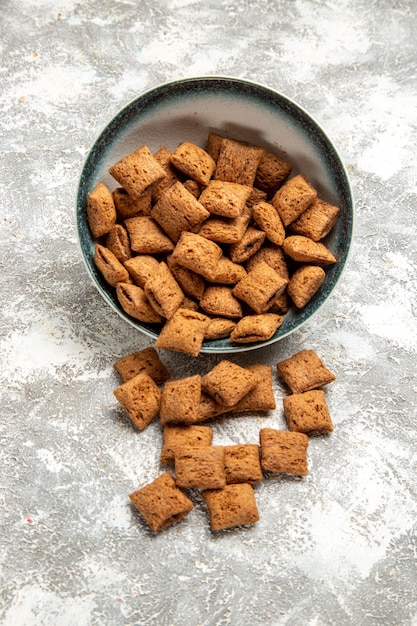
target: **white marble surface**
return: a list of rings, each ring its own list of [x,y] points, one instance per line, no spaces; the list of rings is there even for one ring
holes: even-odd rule
[[[176,625],[413,625],[417,624],[417,564],[416,275],[417,261],[415,229],[417,179],[416,156],[417,95],[416,58],[417,2],[404,0],[350,1],[124,0],[3,0],[0,6],[1,262],[1,419],[0,475],[1,522],[0,621],[5,626]],[[87,276],[77,244],[74,219],[76,189],[84,158],[100,130],[123,105],[145,90],[165,81],[206,74],[222,74],[259,81],[296,100],[320,122],[336,145],[348,168],[356,201],[356,227],[352,252],[342,281],[317,317],[274,347],[249,353],[248,362],[274,363],[302,348],[314,348],[338,377],[326,394],[336,430],[331,436],[310,441],[310,474],[305,480],[276,479],[263,482],[256,491],[261,520],[255,527],[213,535],[201,502],[183,522],[154,537],[128,504],[127,494],[159,473],[157,424],[136,433],[118,409],[112,393],[117,381],[111,365],[119,356],[150,344],[103,304]],[[284,426],[281,408],[270,417],[224,419],[215,424],[216,442],[255,441],[260,426]],[[215,355],[195,359],[164,353],[164,363],[179,376],[205,371],[217,361]],[[284,393],[275,379],[277,398]]]

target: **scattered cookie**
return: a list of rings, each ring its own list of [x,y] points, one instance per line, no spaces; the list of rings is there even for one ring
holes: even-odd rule
[[[192,448],[186,447],[176,449],[174,454],[176,483],[179,487],[186,488],[211,489],[220,489],[226,485],[225,460],[224,446],[200,446]]]
[[[314,350],[309,350],[305,349],[298,352],[289,358],[277,363],[278,374],[293,393],[301,393],[327,385],[337,378],[324,364]]]
[[[212,489],[203,491],[203,498],[208,510],[210,522],[211,530],[215,531],[233,528],[240,526],[253,524],[259,520],[259,514],[252,485],[245,483],[226,485],[223,489]]]
[[[153,379],[148,374],[141,372],[115,389],[114,394],[116,398],[128,415],[134,425],[140,430],[144,430],[159,413],[161,398],[161,391]]]
[[[193,424],[198,421],[198,411],[201,394],[201,375],[194,375],[186,378],[167,381],[164,386],[162,393],[160,407],[160,421],[163,425],[171,423],[178,424]]]
[[[258,376],[249,370],[227,360],[222,360],[203,377],[202,382],[202,387],[206,393],[208,393],[220,404],[230,407],[234,405],[246,395],[250,390],[254,388],[258,381]]]
[[[307,455],[307,450],[309,442],[308,438],[304,433],[286,431],[269,428],[260,429],[261,465],[263,469],[272,472],[293,474],[303,476],[308,474]]]
[[[329,433],[333,431],[333,427],[332,422],[328,408],[324,391],[320,390],[313,390],[298,394],[293,394],[283,398],[284,413],[290,430],[304,433],[308,435]]]
[[[153,531],[158,532],[177,522],[183,518],[194,508],[194,504],[183,492],[177,485],[172,475],[168,472],[165,472],[149,484],[136,491],[128,495],[132,503],[138,510]]]
[[[174,462],[175,455],[175,451],[180,448],[194,448],[202,446],[210,446],[213,438],[213,429],[207,426],[197,425],[165,425],[163,431],[163,446],[161,451],[160,460],[161,463],[170,463]]]
[[[225,455],[225,462],[226,480],[227,484],[244,483],[254,484],[262,480],[263,476],[260,463],[260,453],[258,444],[240,444],[235,445],[229,445],[224,447]]]
[[[146,373],[154,380],[157,385],[165,383],[170,377],[168,370],[161,361],[157,352],[153,346],[133,352],[117,360],[113,366],[121,378],[122,382],[126,382],[135,376],[140,373]]]

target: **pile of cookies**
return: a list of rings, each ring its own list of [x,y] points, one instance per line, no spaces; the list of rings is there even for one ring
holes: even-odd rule
[[[307,452],[310,435],[329,433],[334,430],[322,387],[335,380],[335,376],[324,364],[313,350],[303,350],[277,364],[277,373],[290,392],[283,399],[283,410],[289,429],[260,428],[259,442],[234,445],[213,445],[213,427],[203,423],[223,415],[266,412],[276,409],[272,366],[261,364],[242,367],[228,360],[222,360],[203,376],[197,375],[172,380],[153,346],[121,358],[113,365],[123,382],[114,390],[114,395],[136,428],[143,430],[158,416],[162,432],[160,463],[173,465],[173,471],[164,471],[153,481],[132,493],[129,497],[153,531],[158,531],[180,520],[194,508],[194,503],[184,490],[191,489],[200,490],[208,511],[211,529],[215,531],[253,523],[260,520],[253,486],[271,473],[282,473],[304,476],[308,474]]]
[[[290,306],[301,310],[317,292],[326,278],[325,267],[338,261],[322,241],[336,223],[339,209],[320,198],[309,180],[301,174],[291,176],[293,166],[270,151],[209,132],[205,149],[185,140],[172,152],[163,145],[154,155],[145,144],[115,164],[108,170],[119,186],[112,191],[101,181],[89,194],[87,201],[87,218],[93,237],[97,240],[94,256],[96,267],[110,286],[114,288],[121,307],[131,317],[154,327],[158,335],[156,347],[198,356],[204,341],[228,338],[235,344],[267,341],[282,324]]]

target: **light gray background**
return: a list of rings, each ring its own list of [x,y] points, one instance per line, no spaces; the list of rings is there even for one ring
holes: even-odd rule
[[[0,455],[1,541],[0,620],[5,626],[176,625],[417,625],[417,587],[416,320],[416,62],[417,2],[400,0],[278,1],[123,0],[2,0],[0,4],[1,260],[1,430]],[[85,156],[97,135],[119,109],[145,90],[172,79],[218,73],[262,82],[295,100],[317,119],[335,143],[348,169],[356,201],[356,230],[351,256],[340,284],[320,313],[299,331],[273,347],[238,356],[234,361],[274,363],[303,348],[314,348],[338,378],[326,393],[336,431],[329,437],[312,439],[309,452],[310,474],[306,479],[275,478],[255,488],[261,519],[257,526],[215,535],[209,531],[205,509],[196,495],[196,508],[183,522],[154,537],[129,505],[127,494],[158,475],[159,432],[155,423],[142,433],[135,432],[117,407],[112,391],[118,382],[111,365],[121,355],[150,345],[102,302],[87,276],[78,248],[74,220],[76,187]],[[285,427],[279,398],[285,393],[275,379],[278,407],[273,416],[219,420],[214,426],[216,443],[256,441],[260,426]],[[208,355],[195,359],[164,353],[161,358],[176,376],[207,371],[218,359]]]

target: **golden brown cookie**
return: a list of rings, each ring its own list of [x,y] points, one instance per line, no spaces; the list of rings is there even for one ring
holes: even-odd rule
[[[106,247],[96,243],[94,254],[94,262],[97,268],[103,276],[107,283],[114,287],[120,282],[129,282],[130,280],[129,275],[126,269],[115,256],[113,252]]]
[[[199,446],[192,448],[189,447],[177,448],[174,453],[175,465],[176,483],[179,487],[188,488],[213,489],[220,489],[226,485],[226,477],[224,461],[224,446]]]
[[[141,372],[115,389],[114,394],[116,398],[128,415],[133,424],[140,430],[144,430],[159,413],[161,397],[161,391],[153,379],[148,374]]]
[[[151,213],[152,217],[163,229],[168,235],[172,241],[177,242],[183,231],[194,231],[209,217],[210,213],[185,187],[181,182],[177,181],[160,193],[158,200],[152,209]]]
[[[304,265],[294,272],[287,286],[287,292],[297,308],[302,308],[308,303],[318,290],[322,284],[326,275],[324,270],[320,266]]]
[[[263,477],[260,462],[260,453],[258,444],[239,444],[235,445],[229,445],[224,447],[225,453],[225,462],[226,480],[227,484],[244,483],[254,484],[260,481]]]
[[[116,212],[118,220],[122,221],[130,217],[148,215],[150,214],[152,194],[150,189],[145,190],[141,195],[136,198],[132,198],[124,188],[117,188],[113,190],[113,198],[116,209]]]
[[[131,258],[124,262],[124,266],[127,270],[133,282],[138,286],[143,288],[149,278],[157,272],[159,265],[159,261],[154,256],[148,255],[140,254]]]
[[[115,224],[105,238],[105,247],[111,251],[122,264],[132,256],[130,246],[130,241],[126,229],[120,224]]]
[[[242,263],[246,261],[259,250],[264,242],[266,236],[265,232],[256,228],[249,226],[240,241],[235,243],[230,246],[229,251],[230,259],[235,263]]]
[[[193,424],[198,421],[198,411],[201,394],[201,375],[194,375],[185,378],[167,381],[164,386],[161,397],[160,416],[160,420],[161,424]]]
[[[307,450],[309,442],[308,438],[304,433],[286,431],[269,428],[260,429],[261,465],[264,470],[281,473],[288,473],[303,476],[308,474],[307,454]]]
[[[324,364],[314,350],[309,350],[305,349],[284,360],[277,363],[277,367],[278,373],[284,383],[288,386],[292,393],[301,393],[324,386],[334,381],[336,377]]]
[[[223,489],[212,489],[203,491],[203,498],[208,509],[210,521],[211,530],[215,531],[233,528],[239,526],[252,524],[259,521],[259,514],[253,488],[249,483],[227,484]]]
[[[299,394],[293,394],[283,398],[284,413],[290,430],[304,433],[308,435],[329,433],[333,431],[333,426],[326,400],[325,394],[323,390],[312,390]]]
[[[174,314],[166,323],[162,329],[155,343],[155,348],[171,350],[191,355],[196,357],[200,352],[205,335],[209,322],[209,318],[201,313],[180,308]]]
[[[211,369],[202,379],[202,389],[209,394],[220,404],[230,407],[237,404],[259,381],[258,375],[228,360],[221,360],[218,364]]]
[[[169,472],[165,472],[152,482],[138,490],[128,495],[132,503],[138,510],[154,532],[160,531],[184,518],[194,507],[192,501],[177,486],[173,477]]]
[[[264,364],[253,364],[247,366],[246,369],[258,377],[258,382],[238,403],[231,408],[232,413],[252,412],[273,410],[277,407],[273,389],[272,366]]]
[[[306,237],[299,235],[288,236],[285,240],[282,247],[285,254],[295,261],[305,263],[320,265],[329,265],[335,263],[336,259],[329,249],[321,242],[316,242]]]
[[[293,167],[289,163],[270,152],[264,149],[256,173],[254,184],[258,188],[268,194],[268,196],[272,196],[285,181],[288,177]]]
[[[236,326],[236,322],[230,319],[219,317],[215,317],[210,319],[210,321],[205,333],[205,340],[213,340],[224,339],[230,336],[231,333]]]
[[[226,138],[224,138],[221,144],[214,178],[217,180],[229,181],[252,187],[255,179],[256,173],[263,151],[261,148],[250,146],[242,142]]]
[[[242,315],[242,308],[238,299],[233,295],[231,287],[220,285],[208,285],[205,290],[203,295],[200,300],[200,306],[203,311],[211,315],[229,318],[240,318]]]
[[[202,192],[199,198],[199,202],[212,214],[224,217],[235,218],[241,214],[252,189],[250,186],[240,184],[227,181],[216,180],[212,180]]]
[[[183,292],[188,296],[197,300],[201,298],[204,292],[205,286],[205,282],[202,276],[188,269],[181,266],[172,259],[172,255],[167,256],[167,263],[174,277],[180,286]]]
[[[116,222],[116,211],[112,195],[110,191],[104,183],[99,182],[93,190],[87,195],[87,220],[92,233],[95,238],[99,238],[109,232]]]
[[[145,323],[159,324],[164,321],[163,317],[159,315],[151,305],[143,289],[136,285],[125,283],[117,283],[116,290],[116,294],[119,302],[125,312],[134,318]]]
[[[195,425],[165,425],[163,431],[163,445],[160,458],[160,463],[170,463],[174,461],[175,451],[180,448],[185,448],[189,447],[194,448],[202,446],[210,446],[213,438],[213,429],[207,426]]]
[[[172,260],[182,266],[204,276],[213,272],[222,254],[222,249],[215,243],[205,238],[200,235],[189,232],[182,232],[180,239],[176,245],[172,255]]]
[[[269,241],[278,246],[282,246],[285,238],[285,229],[281,219],[278,213],[273,205],[267,202],[260,202],[254,206],[252,212],[254,220],[258,226],[265,234]]]
[[[212,241],[224,244],[234,244],[239,242],[245,234],[251,219],[251,210],[249,207],[245,206],[240,216],[236,218],[230,218],[210,217],[205,221],[199,231],[200,235]]]
[[[324,238],[332,229],[336,222],[340,212],[340,208],[321,199],[317,198],[301,215],[297,220],[291,223],[290,229],[297,234],[308,237],[314,241],[318,241]]]
[[[207,152],[195,144],[186,141],[181,143],[171,155],[171,163],[188,177],[203,185],[208,185],[216,166],[215,162]]]
[[[295,221],[308,207],[317,197],[317,192],[305,176],[300,174],[286,181],[282,186],[274,195],[271,202],[278,212],[285,227]]]
[[[155,221],[151,216],[139,216],[126,219],[125,223],[129,236],[132,250],[139,254],[151,254],[169,253],[173,251],[175,245],[172,241]]]
[[[284,290],[288,282],[284,279],[263,260],[251,270],[232,290],[233,295],[248,304],[252,310],[259,314],[267,312],[272,303]]]
[[[147,373],[158,385],[165,382],[170,378],[170,374],[161,361],[157,352],[152,346],[141,350],[136,351],[122,357],[115,362],[113,366],[121,378],[122,382],[126,382],[135,376],[140,373]]]
[[[157,271],[149,278],[145,284],[144,291],[150,303],[157,313],[167,319],[170,319],[183,302],[184,294],[173,276],[168,266],[165,262],[159,263]]]
[[[128,193],[133,198],[139,198],[147,189],[161,181],[165,177],[165,172],[154,157],[147,146],[143,145],[132,153],[124,157],[109,168],[109,172]]]

